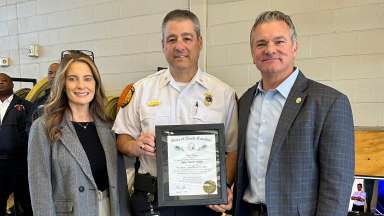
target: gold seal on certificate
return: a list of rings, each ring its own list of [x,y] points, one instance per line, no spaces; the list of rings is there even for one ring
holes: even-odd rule
[[[206,181],[205,181],[203,185],[203,189],[206,193],[211,194],[215,192],[216,190],[216,183],[214,181],[210,180]]]

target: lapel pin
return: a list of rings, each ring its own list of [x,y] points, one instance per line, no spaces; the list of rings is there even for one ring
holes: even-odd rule
[[[212,104],[213,100],[211,93],[207,92],[205,94],[204,92],[205,99],[204,97],[204,102],[205,106],[208,106]]]
[[[152,100],[148,102],[147,101],[147,106],[152,107],[154,107],[160,105],[160,100]]]
[[[297,104],[301,103],[302,99],[303,98],[299,97],[297,99],[296,97],[296,102]]]

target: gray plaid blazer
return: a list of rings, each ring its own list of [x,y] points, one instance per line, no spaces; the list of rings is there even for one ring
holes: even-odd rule
[[[44,120],[40,117],[34,122],[30,131],[28,151],[28,174],[30,189],[31,199],[34,215],[44,216],[45,215],[50,216],[59,215],[94,216],[98,215],[97,187],[95,182],[87,156],[77,136],[75,129],[70,121],[69,112],[66,113],[60,126],[62,131],[62,136],[56,143],[51,143],[48,139],[46,131],[44,127]],[[96,129],[105,153],[106,157],[109,182],[109,195],[111,207],[111,215],[122,216],[130,215],[126,175],[123,158],[117,151],[115,141],[115,137],[111,129],[110,125],[95,118]]]
[[[338,216],[347,215],[347,211],[354,177],[354,129],[351,108],[347,97],[334,89],[308,79],[300,72],[290,92],[281,114],[274,137],[268,164],[266,178],[266,203],[269,216],[277,216],[286,215],[293,216],[297,215],[304,216]],[[239,104],[239,128],[237,172],[235,180],[234,199],[234,216],[246,216],[247,214],[242,198],[250,180],[247,173],[247,167],[245,159],[245,146],[248,120],[251,105],[255,96],[257,84],[241,96]],[[301,101],[296,99],[301,97]]]

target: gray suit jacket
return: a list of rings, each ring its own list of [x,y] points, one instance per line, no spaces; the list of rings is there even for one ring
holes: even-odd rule
[[[28,151],[28,174],[30,189],[31,199],[34,215],[50,215],[48,216],[61,215],[94,216],[98,214],[97,188],[87,156],[78,138],[75,130],[70,120],[70,115],[67,111],[60,126],[62,130],[62,136],[57,142],[52,143],[48,140],[46,131],[44,127],[44,118],[39,118],[33,123],[30,133]],[[110,125],[99,120],[95,119],[96,128],[106,156],[108,176],[109,178],[109,193],[111,208],[111,215],[130,215],[126,176],[123,158],[117,152],[114,135],[110,128]]]
[[[350,104],[346,96],[329,87],[308,79],[300,72],[290,92],[281,114],[274,137],[268,164],[266,178],[266,203],[269,216],[277,216],[286,215],[293,216],[297,215],[304,216],[338,216],[347,215],[347,212],[354,174],[354,131],[352,115]],[[245,156],[245,146],[249,112],[256,92],[257,84],[241,96],[239,107],[239,140],[237,172],[235,181],[234,198],[234,216],[243,216],[247,215],[242,198],[249,181]],[[297,98],[301,98],[300,102]]]

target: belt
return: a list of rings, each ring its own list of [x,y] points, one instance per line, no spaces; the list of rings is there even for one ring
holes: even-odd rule
[[[250,208],[254,209],[255,210],[261,211],[265,211],[267,210],[267,206],[263,203],[259,203],[255,204],[249,204]]]
[[[101,200],[109,197],[109,192],[107,188],[106,190],[102,191],[97,191],[97,194],[98,200]]]
[[[263,203],[257,203],[255,204],[251,203],[247,203],[248,207],[249,208],[255,210],[261,211],[265,210],[263,211],[267,210],[267,205],[266,205]]]
[[[252,215],[267,215],[267,208],[266,204],[262,203],[255,203],[257,204],[249,203],[244,201],[245,204],[247,209],[248,209],[249,214]]]

